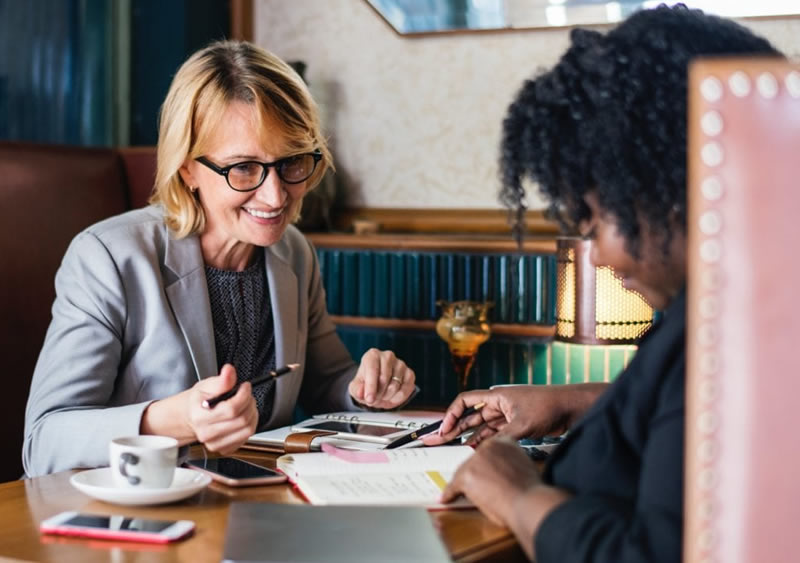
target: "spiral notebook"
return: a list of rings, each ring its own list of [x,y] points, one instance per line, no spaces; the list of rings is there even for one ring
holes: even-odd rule
[[[327,421],[335,423],[339,422],[366,427],[372,427],[378,430],[382,428],[402,433],[402,431],[419,428],[440,420],[444,413],[428,410],[401,410],[385,412],[336,412],[316,415],[300,423],[257,433],[250,437],[244,447],[276,452],[284,452],[287,437],[293,433],[302,432],[304,428]],[[390,440],[380,443],[366,435],[364,440],[358,440],[351,433],[346,440],[332,432],[330,436],[321,436],[310,443],[308,451],[319,451],[322,443],[330,443],[338,447],[368,450],[382,449]]]

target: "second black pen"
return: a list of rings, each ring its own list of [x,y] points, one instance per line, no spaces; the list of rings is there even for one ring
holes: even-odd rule
[[[411,442],[427,434],[429,434],[439,429],[439,428],[443,422],[443,419],[425,426],[408,434],[402,436],[387,444],[384,449],[393,449]],[[459,417],[459,421],[479,411],[486,405],[482,402],[465,409]]]

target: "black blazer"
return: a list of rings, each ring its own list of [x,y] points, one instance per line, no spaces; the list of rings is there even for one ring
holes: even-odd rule
[[[606,562],[610,563],[680,561],[682,530],[685,361],[685,292],[682,291],[672,302],[663,316],[640,341],[639,349],[628,367],[571,430],[560,447],[552,455],[543,475],[545,481],[574,493],[573,497],[555,509],[545,518],[534,540],[536,559],[539,563],[556,562]]]

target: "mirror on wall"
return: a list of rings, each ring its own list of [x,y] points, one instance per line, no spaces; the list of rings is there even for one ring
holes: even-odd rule
[[[651,8],[663,3],[672,4],[678,3],[661,0],[620,0],[616,1],[600,0],[365,0],[395,31],[403,35],[428,34],[432,33],[547,28],[583,25],[609,24],[621,21],[633,12],[643,8]],[[800,0],[756,0],[747,2],[727,0],[683,0],[684,4],[711,13],[732,18],[774,17],[800,14]]]

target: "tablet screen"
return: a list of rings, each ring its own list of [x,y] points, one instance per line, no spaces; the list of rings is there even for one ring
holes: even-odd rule
[[[325,420],[302,426],[303,429],[312,429],[327,430],[342,433],[356,434],[374,436],[385,436],[404,431],[400,428],[387,426],[377,426],[329,420]]]

